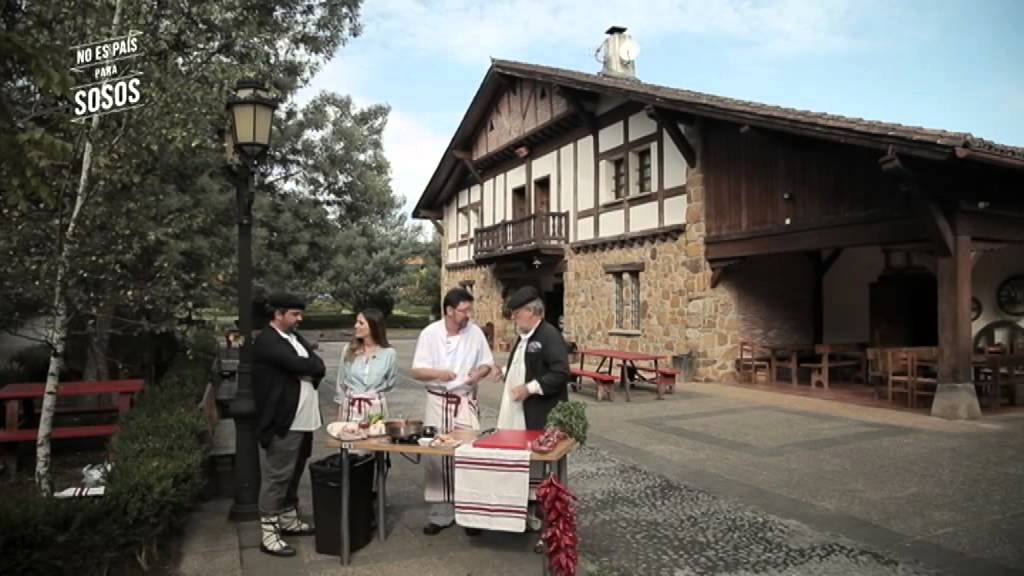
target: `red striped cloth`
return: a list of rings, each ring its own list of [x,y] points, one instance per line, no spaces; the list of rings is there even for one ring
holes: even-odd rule
[[[464,527],[513,532],[525,532],[530,478],[530,451],[486,448],[477,448],[470,445],[462,445],[455,450],[455,478],[454,503],[457,523]]]

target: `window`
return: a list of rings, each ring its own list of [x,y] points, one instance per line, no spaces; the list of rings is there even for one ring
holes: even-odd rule
[[[627,195],[626,188],[626,177],[625,158],[618,158],[611,161],[612,169],[611,174],[612,177],[610,181],[612,196],[613,199],[620,199]]]
[[[620,331],[639,332],[642,309],[640,281],[640,273],[644,267],[642,262],[633,264],[605,265],[605,271],[611,275],[614,283],[614,325],[613,330]]]
[[[458,212],[458,230],[460,239],[465,239],[469,237],[471,228],[471,219],[470,210],[467,208],[460,208]]]
[[[651,150],[648,148],[636,152],[638,179],[638,189],[639,193],[646,193],[652,191],[652,173]]]

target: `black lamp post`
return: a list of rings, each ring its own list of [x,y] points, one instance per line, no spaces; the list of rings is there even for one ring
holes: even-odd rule
[[[260,81],[242,80],[236,84],[234,95],[226,103],[231,119],[232,153],[236,154],[239,166],[236,197],[238,222],[238,296],[239,328],[242,340],[237,373],[237,392],[230,404],[230,410],[236,429],[234,502],[230,514],[231,519],[236,521],[255,520],[259,517],[258,500],[260,477],[256,404],[251,384],[252,336],[252,265],[251,242],[253,189],[252,182],[257,164],[269,147],[273,114],[278,104]]]

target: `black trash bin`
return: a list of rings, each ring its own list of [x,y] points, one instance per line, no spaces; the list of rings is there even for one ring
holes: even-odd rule
[[[341,486],[342,474],[340,453],[309,464],[312,483],[316,553],[340,556],[340,526]],[[349,525],[350,551],[356,551],[368,544],[372,537],[374,521],[374,459],[372,455],[350,455],[350,496]]]

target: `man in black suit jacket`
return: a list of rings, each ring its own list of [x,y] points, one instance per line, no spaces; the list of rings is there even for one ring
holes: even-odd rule
[[[548,414],[559,402],[568,400],[567,384],[570,378],[567,347],[561,333],[551,324],[544,320],[544,304],[536,289],[530,286],[518,289],[506,302],[506,309],[510,311],[519,335],[509,358],[506,374],[510,371],[514,362],[519,360],[516,353],[523,338],[527,339],[523,360],[525,364],[525,384],[517,386],[511,390],[512,399],[523,402],[526,429],[539,430],[545,427]]]
[[[305,304],[300,298],[287,294],[274,294],[268,300],[272,318],[253,343],[253,388],[257,406],[260,443],[261,479],[259,502],[262,531],[261,551],[276,556],[294,556],[297,552],[282,539],[282,535],[307,535],[313,533],[313,527],[301,520],[297,508],[297,491],[299,482],[312,448],[312,433],[322,425],[317,388],[325,373],[325,364],[311,346],[294,328],[301,322]]]

